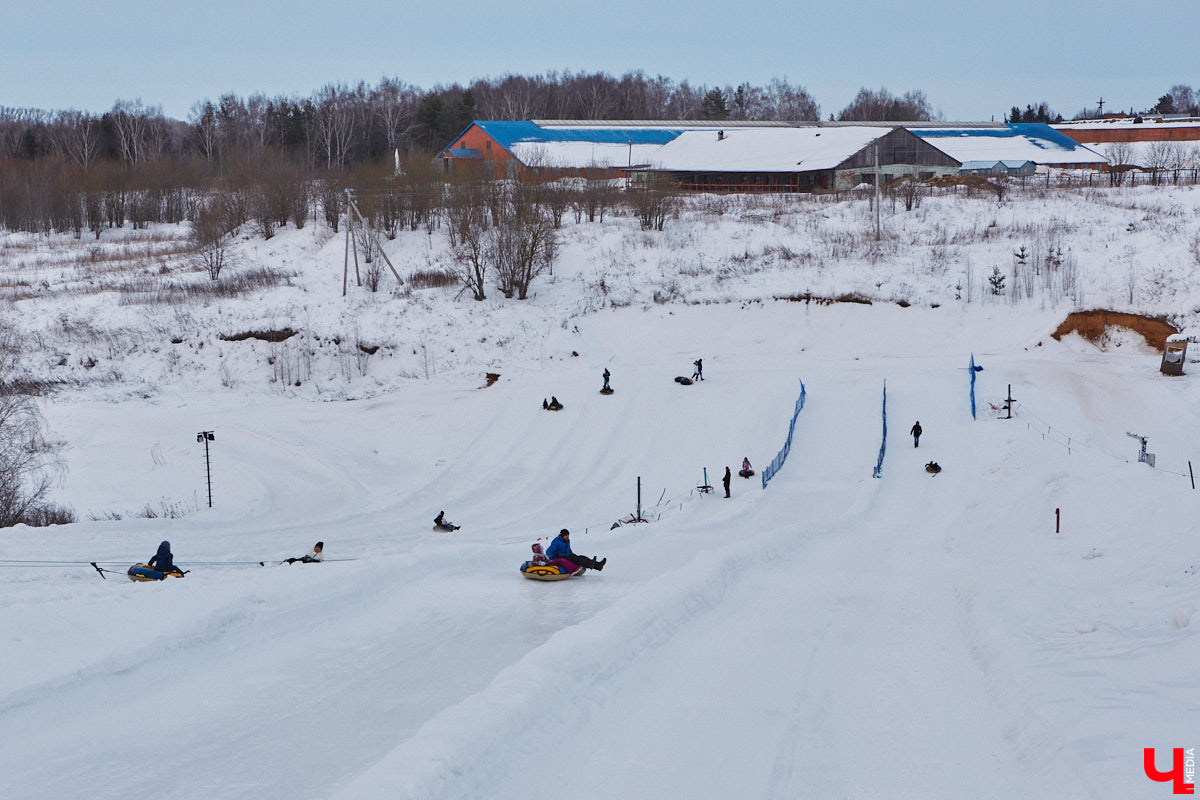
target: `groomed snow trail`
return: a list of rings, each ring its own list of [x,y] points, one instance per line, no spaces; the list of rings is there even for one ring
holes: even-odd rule
[[[1163,407],[1181,425],[1200,425],[1189,383],[1135,380],[1145,366],[1130,357],[1079,360],[1066,344],[1030,353],[1005,321],[973,329],[987,365],[979,391],[998,397],[1007,375],[1020,375],[1026,404],[1084,443],[1071,454],[1029,425],[970,419],[958,320],[930,314],[916,327],[897,309],[756,310],[690,309],[652,319],[634,310],[590,320],[577,346],[583,358],[545,359],[480,390],[476,376],[427,384],[381,400],[311,406],[196,397],[139,405],[131,480],[158,478],[195,452],[153,445],[180,428],[217,428],[223,507],[177,520],[121,520],[6,536],[1,558],[144,558],[169,537],[180,563],[291,556],[324,538],[329,554],[358,560],[282,567],[198,566],[185,580],[151,585],[99,580],[89,569],[5,574],[0,596],[0,796],[9,797],[161,798],[164,775],[175,798],[520,798],[597,797],[1093,797],[1144,790],[1139,748],[1186,735],[1195,637],[1185,619],[1194,584],[1172,557],[1192,546],[1170,513],[1183,481],[1124,461],[1110,405]],[[610,558],[607,570],[560,584],[534,584],[516,573],[532,541],[571,527],[576,551]],[[760,470],[781,446],[801,378],[809,391],[788,462],[769,487],[734,477],[732,499],[721,497],[720,473],[747,454]],[[671,381],[696,357],[694,341],[715,328],[726,333],[701,385],[681,387]],[[105,474],[112,453],[78,453],[71,481]],[[882,478],[871,478],[881,437],[880,401],[886,378],[890,427]],[[636,476],[651,524],[608,526],[633,510]],[[609,356],[633,326],[653,348]],[[442,508],[463,530],[434,534],[430,519]],[[1067,536],[1045,531],[1057,505],[1072,523]],[[618,394],[601,398],[599,373],[608,364]],[[916,450],[906,432],[918,417],[927,432]],[[1183,464],[1187,455],[1163,442],[1162,461]],[[567,403],[557,414],[539,408],[550,393]],[[695,493],[704,466],[717,493]],[[921,467],[931,458],[945,468],[933,479]],[[1095,386],[1114,396],[1097,404]]]

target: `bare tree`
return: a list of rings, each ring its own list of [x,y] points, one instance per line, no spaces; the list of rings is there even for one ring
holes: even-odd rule
[[[885,87],[876,92],[862,87],[851,103],[840,112],[838,119],[842,121],[928,121],[934,118],[927,99],[922,91],[914,90],[907,92],[901,97],[894,96]]]
[[[85,112],[69,110],[62,111],[55,115],[52,129],[55,146],[59,153],[68,158],[84,170],[98,157],[101,145],[99,120]]]
[[[1182,152],[1178,143],[1171,141],[1153,141],[1146,149],[1146,167],[1152,171],[1152,182],[1158,184],[1161,172],[1178,168],[1182,160]]]
[[[674,180],[668,177],[655,174],[645,176],[643,181],[630,187],[626,197],[640,220],[642,230],[653,230],[662,231],[667,217],[675,210],[678,202],[678,188]]]
[[[399,149],[400,139],[407,134],[418,99],[419,93],[416,88],[394,78],[384,78],[376,89],[371,93],[370,106],[373,115],[384,136],[388,150],[393,152]]]
[[[132,101],[118,99],[109,115],[116,133],[121,157],[126,163],[135,164],[143,162],[147,157],[151,148],[153,121],[155,117],[161,118],[161,109],[157,107],[145,107],[140,99]]]
[[[819,119],[819,107],[813,98],[803,87],[790,85],[785,79],[773,78],[766,88],[764,101],[768,108],[765,119],[796,121],[809,121]]]
[[[539,200],[533,187],[519,185],[512,188],[501,223],[490,231],[490,248],[497,275],[498,289],[508,298],[527,299],[530,286],[534,278],[551,269],[557,253],[557,235],[549,212]]]
[[[0,527],[7,527],[32,520],[45,505],[45,498],[53,484],[53,475],[61,466],[54,449],[44,438],[42,418],[33,400],[27,396],[4,392],[0,397]],[[1,390],[6,384],[0,383]]]
[[[239,223],[237,211],[231,206],[229,196],[221,195],[198,204],[192,222],[190,240],[193,247],[192,260],[193,264],[206,272],[211,280],[216,281],[224,268],[232,262],[233,233]]]
[[[210,163],[218,160],[220,149],[220,134],[217,117],[216,109],[210,100],[193,104],[189,116],[189,122],[192,126],[194,140],[201,156]]]
[[[1107,143],[1104,147],[1104,153],[1109,162],[1109,179],[1111,185],[1121,185],[1130,169],[1135,167],[1135,150],[1133,144],[1127,141],[1116,141]]]
[[[485,287],[491,259],[490,218],[486,194],[495,191],[495,185],[490,183],[465,182],[451,186],[446,203],[447,220],[446,233],[456,264],[456,275],[477,301],[486,300]]]

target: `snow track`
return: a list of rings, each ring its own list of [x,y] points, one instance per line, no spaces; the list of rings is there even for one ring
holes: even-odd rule
[[[163,446],[160,466],[143,455],[202,404],[225,470],[221,504],[181,519],[80,523],[53,535],[18,529],[0,540],[0,558],[141,560],[169,537],[179,561],[271,560],[298,554],[323,538],[329,554],[357,561],[267,567],[198,565],[185,580],[138,584],[99,580],[86,566],[50,570],[39,584],[23,572],[0,573],[0,797],[174,798],[972,798],[1133,796],[1149,787],[1140,773],[1141,747],[1183,746],[1194,718],[1194,539],[1173,520],[1184,482],[1114,457],[1123,435],[1105,404],[1080,395],[1093,382],[1134,410],[1156,404],[1183,426],[1199,425],[1189,384],[1129,381],[1130,361],[1075,362],[1063,348],[1029,354],[986,326],[975,332],[993,350],[980,392],[1004,392],[992,371],[1022,375],[1030,403],[1085,444],[1071,453],[1013,421],[970,420],[957,320],[927,320],[946,327],[944,346],[907,358],[911,343],[891,329],[891,311],[828,310],[806,312],[805,348],[762,333],[795,325],[794,307],[773,311],[738,332],[725,318],[732,309],[688,309],[678,318],[596,320],[578,344],[584,358],[509,370],[495,387],[477,388],[475,375],[414,386],[412,391],[371,402],[278,405],[187,399],[139,406],[138,455],[126,467],[165,490],[167,471],[195,451]],[[531,541],[569,527],[575,551],[609,558],[608,568],[562,584],[538,584],[516,574]],[[670,380],[688,353],[679,326],[725,327],[734,341],[724,344],[738,359],[706,357],[706,382],[682,388]],[[734,477],[730,499],[719,490],[724,465],[763,467],[779,449],[802,377],[809,392],[788,460],[769,487]],[[610,362],[611,343],[629,320],[645,326],[641,339],[664,347]],[[111,453],[77,452],[69,484],[106,474]],[[632,511],[637,475],[656,522],[608,529],[611,521]],[[871,478],[881,434],[883,379],[888,385],[889,445],[880,479]],[[432,533],[430,520],[440,508],[463,529],[452,534]],[[599,396],[602,365],[612,363],[616,395]],[[861,332],[865,320],[891,330],[885,345]],[[1070,529],[1053,535],[1053,508],[1063,507]],[[925,427],[919,449],[906,433],[916,418]],[[539,408],[555,393],[566,405],[562,413]],[[699,495],[703,466],[717,492]],[[936,459],[945,468],[935,479],[922,465]],[[1184,451],[1163,441],[1162,453],[1178,460]]]

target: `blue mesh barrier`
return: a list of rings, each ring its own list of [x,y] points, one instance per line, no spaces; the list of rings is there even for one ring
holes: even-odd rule
[[[783,447],[772,461],[762,472],[762,483],[764,490],[769,480],[776,474],[785,461],[791,447],[796,420],[805,403],[806,393],[803,381],[801,381],[801,392],[795,406],[794,412],[790,422],[787,436]]]
[[[970,377],[970,403],[972,418],[976,419],[976,399],[975,390],[976,374],[977,370],[972,353],[970,359],[969,369]]]
[[[882,405],[882,440],[876,464],[873,473],[873,478],[880,478],[882,473],[882,466],[885,455],[887,435],[886,388],[886,379],[883,386]]]

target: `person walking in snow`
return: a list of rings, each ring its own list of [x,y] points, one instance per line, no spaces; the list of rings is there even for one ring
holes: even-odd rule
[[[730,467],[727,466],[723,478],[723,484],[726,498],[730,498],[731,472]]]
[[[923,430],[918,419],[910,431],[914,438],[914,448],[919,447],[919,439]]]
[[[164,574],[178,570],[173,562],[173,555],[171,551],[169,541],[164,540],[160,544],[156,553],[147,563],[147,566]]]
[[[603,373],[603,385],[602,390],[606,390],[610,388],[609,386],[610,374],[609,370],[606,367]]]
[[[546,552],[547,557],[552,561],[560,558],[565,559],[579,567],[594,569],[598,571],[602,570],[607,561],[606,557],[599,560],[585,556],[574,554],[571,549],[569,529],[564,528],[552,542]]]
[[[702,359],[698,359],[694,363],[695,368],[692,376],[692,380],[703,380],[702,367]]]

